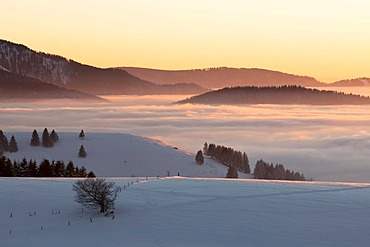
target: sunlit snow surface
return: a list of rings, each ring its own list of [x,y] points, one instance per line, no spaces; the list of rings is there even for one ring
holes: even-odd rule
[[[0,178],[0,247],[25,246],[29,247],[58,246],[62,247],[87,246],[243,246],[368,246],[370,239],[370,209],[369,184],[350,184],[265,182],[250,180],[198,179],[178,178],[140,178],[139,183],[136,179],[114,179],[123,188],[114,211],[116,217],[99,215],[94,211],[84,209],[73,200],[72,180],[60,179],[22,179]],[[52,214],[60,209],[60,214]]]

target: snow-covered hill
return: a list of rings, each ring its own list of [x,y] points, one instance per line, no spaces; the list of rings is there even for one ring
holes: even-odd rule
[[[166,176],[168,171],[173,175],[177,175],[193,177],[214,177],[225,178],[227,171],[227,167],[211,159],[206,158],[203,165],[197,165],[195,161],[195,154],[184,151],[176,147],[169,146],[155,140],[128,134],[106,133],[86,133],[86,137],[82,140],[78,138],[79,132],[74,133],[68,132],[58,133],[60,140],[51,148],[46,148],[41,146],[37,147],[30,146],[31,131],[28,133],[24,132],[6,133],[9,140],[11,135],[14,135],[17,141],[19,149],[18,153],[5,153],[6,156],[12,159],[21,160],[24,156],[28,159],[35,159],[39,162],[46,158],[50,160],[62,160],[66,162],[70,160],[80,167],[84,165],[87,170],[92,170],[98,176],[112,177],[143,176]],[[78,158],[78,152],[81,145],[83,145],[87,153],[87,158]],[[240,173],[240,177],[245,177],[249,175]],[[38,130],[41,139],[42,130]]]
[[[335,184],[274,182],[250,180],[198,179],[175,178],[169,179],[144,178],[137,183],[135,179],[115,179],[117,185],[126,186],[121,192],[114,211],[115,217],[99,215],[94,211],[84,209],[75,202],[72,187],[74,180],[64,179],[26,179],[0,178],[0,247],[50,247],[72,247],[89,246],[93,247],[150,246],[269,246],[296,247],[317,246],[334,247],[349,246],[364,247],[370,244],[370,218],[369,214],[370,202],[370,184]]]

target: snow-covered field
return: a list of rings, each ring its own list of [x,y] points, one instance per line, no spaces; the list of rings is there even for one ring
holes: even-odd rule
[[[209,158],[205,158],[205,164],[201,165],[196,164],[195,159],[195,154],[182,150],[178,147],[169,146],[159,141],[128,134],[106,133],[85,133],[86,137],[82,140],[78,138],[79,132],[66,132],[58,133],[60,140],[51,148],[46,148],[41,146],[37,147],[30,146],[30,142],[32,131],[28,132],[19,132],[9,133],[5,132],[9,140],[11,135],[14,135],[18,143],[19,151],[15,153],[4,153],[9,159],[21,160],[24,156],[28,159],[35,159],[39,163],[45,158],[52,160],[62,160],[66,163],[70,160],[80,167],[84,166],[88,171],[92,170],[97,176],[112,177],[151,176],[167,176],[167,170],[172,175],[178,175],[190,177],[218,177],[222,178],[226,177],[227,171],[227,167]],[[78,152],[81,145],[83,145],[87,153],[87,158],[78,158]],[[240,177],[248,177],[248,175],[240,173]],[[40,139],[42,135],[42,130],[38,130]]]
[[[174,178],[141,178],[137,183],[137,178],[113,179],[119,186],[131,185],[122,190],[115,209],[115,217],[99,215],[94,211],[84,209],[74,201],[74,193],[71,188],[74,180],[64,179],[38,179],[0,178],[0,246],[5,247],[84,246],[252,246],[369,246],[370,240],[370,184],[300,183],[276,182],[249,180],[204,179]]]

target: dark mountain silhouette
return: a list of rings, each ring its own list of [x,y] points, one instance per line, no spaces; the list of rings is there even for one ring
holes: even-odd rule
[[[8,41],[0,40],[0,66],[13,73],[37,79],[60,86],[81,91],[87,93],[100,95],[113,94],[194,94],[206,92],[206,89],[194,84],[166,85],[158,85],[151,82],[142,80],[134,76],[123,70],[110,68],[104,69],[82,64],[59,56],[34,51],[23,45],[13,43]]]
[[[370,78],[363,77],[361,78],[351,79],[341,80],[330,84],[330,86],[346,87],[347,86],[370,86]]]
[[[331,91],[304,88],[299,86],[283,86],[279,87],[241,87],[225,88],[189,98],[176,103],[183,104],[187,103],[200,104],[220,105],[223,104],[230,105],[253,104],[295,104],[318,105],[355,105],[370,104],[370,98],[362,96]]]
[[[181,83],[195,83],[207,88],[219,88],[237,86],[271,86],[298,85],[308,87],[312,87],[327,86],[327,84],[321,83],[314,78],[311,77],[294,75],[275,71],[253,68],[229,68],[225,67],[205,69],[183,70],[178,70],[174,71],[168,70],[161,70],[130,67],[121,67],[121,68],[138,77],[144,80],[148,80],[158,84]]]
[[[26,100],[43,99],[67,99],[82,100],[101,101],[105,101],[104,99],[91,95],[74,90],[67,89],[48,83],[43,82],[37,79],[27,77],[11,73],[5,70],[0,68],[0,101],[12,101],[20,99]]]

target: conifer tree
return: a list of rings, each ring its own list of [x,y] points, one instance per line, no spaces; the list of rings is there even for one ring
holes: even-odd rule
[[[18,150],[17,142],[16,141],[14,135],[12,135],[9,143],[9,152],[17,152]]]
[[[204,155],[207,155],[208,157],[208,145],[206,141],[203,147],[203,151]]]
[[[87,177],[87,172],[85,167],[83,165],[79,170],[78,177]]]
[[[65,167],[64,162],[57,160],[59,161],[56,161],[54,169],[54,174],[56,177],[60,177],[64,176],[65,172]]]
[[[80,158],[85,158],[86,157],[86,153],[85,149],[83,145],[81,145],[79,150],[78,155]]]
[[[27,173],[26,173],[28,177],[36,177],[38,174],[38,167],[36,161],[30,160],[28,164],[28,166]]]
[[[57,134],[54,129],[53,129],[50,135],[51,140],[54,144],[55,143],[59,141],[59,138]]]
[[[7,177],[14,177],[14,172],[12,162],[11,163],[10,159],[6,159],[4,169],[4,176]]]
[[[246,174],[250,174],[250,169],[249,160],[247,154],[244,152],[242,156],[242,171],[246,173]]]
[[[195,160],[196,161],[198,165],[200,165],[204,164],[204,158],[203,154],[201,150],[199,150],[196,155]]]
[[[52,168],[49,160],[45,159],[40,163],[38,171],[38,176],[41,177],[52,177]]]
[[[82,139],[84,139],[85,135],[83,130],[81,130],[79,134],[79,138]]]
[[[95,178],[96,176],[93,171],[90,171],[87,175],[88,178]]]
[[[2,147],[3,152],[5,152],[9,151],[8,139],[7,138],[4,134],[2,130],[0,130],[0,144]]]
[[[20,164],[20,177],[26,177],[27,175],[28,167],[28,163],[26,159],[27,158],[23,158]]]
[[[53,143],[50,136],[47,128],[45,128],[42,135],[42,146],[47,147],[53,147]]]
[[[237,169],[232,166],[229,166],[228,171],[226,177],[227,178],[238,178],[238,174]]]
[[[36,129],[35,129],[32,134],[30,145],[33,146],[39,146],[40,144],[40,140],[37,132]]]
[[[74,175],[75,169],[74,165],[72,161],[68,161],[70,162],[66,165],[65,174],[66,177],[73,177],[75,174]]]

